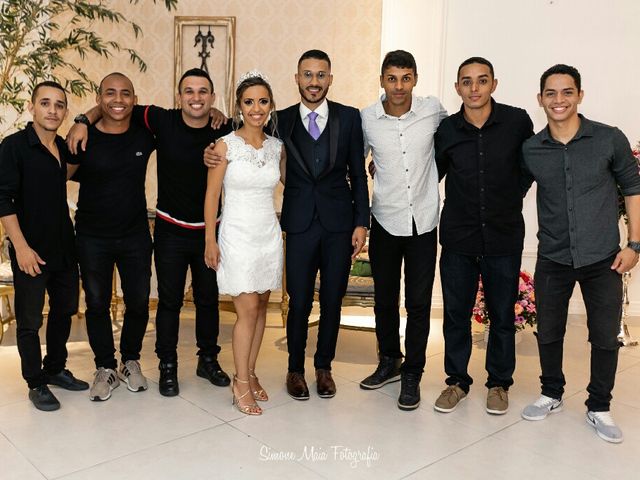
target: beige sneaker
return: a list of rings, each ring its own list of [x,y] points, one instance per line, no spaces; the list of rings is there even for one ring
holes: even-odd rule
[[[491,414],[498,415],[505,414],[508,410],[509,405],[508,398],[508,392],[502,387],[493,387],[488,390],[487,398],[486,411]]]
[[[444,390],[443,390],[434,405],[434,410],[444,413],[449,413],[456,409],[459,403],[466,398],[467,394],[457,385],[450,385]]]
[[[94,374],[94,380],[90,390],[89,396],[92,401],[105,401],[109,399],[113,390],[118,387],[120,383],[116,372],[112,369],[100,367]]]

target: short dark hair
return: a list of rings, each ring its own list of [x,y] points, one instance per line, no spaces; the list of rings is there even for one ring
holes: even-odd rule
[[[123,78],[127,80],[131,83],[133,90],[133,82],[124,74],[120,72],[112,72],[104,76],[100,82],[97,93],[100,94],[102,93],[102,87],[105,80],[110,77],[115,77],[115,76]],[[132,93],[136,93],[133,91],[132,89]]]
[[[38,90],[43,87],[50,87],[55,88],[63,92],[65,101],[65,104],[67,104],[67,97],[66,92],[62,85],[57,82],[49,80],[47,80],[39,83],[35,86],[32,92],[31,97],[31,103],[35,102],[37,95]]]
[[[578,91],[581,91],[581,76],[579,72],[575,67],[564,64],[556,64],[545,71],[542,75],[540,79],[540,93],[542,94],[544,90],[547,78],[552,75],[557,74],[563,74],[570,75],[574,81]]]
[[[384,58],[382,63],[381,70],[381,75],[384,75],[384,71],[388,68],[392,67],[403,68],[408,68],[413,69],[415,75],[417,75],[417,67],[416,62],[414,56],[410,53],[406,51],[402,50],[396,50],[387,53]]]
[[[331,62],[329,57],[327,53],[323,51],[317,49],[313,49],[307,51],[302,54],[298,61],[298,68],[302,62],[307,59],[311,59],[323,60],[328,63],[329,68],[331,68]]]
[[[492,78],[495,78],[494,68],[491,62],[483,57],[475,56],[467,59],[461,63],[458,69],[456,79],[457,80],[459,79],[462,68],[468,65],[475,63],[485,65],[489,68],[490,72]]]
[[[213,94],[214,90],[213,83],[209,73],[202,69],[198,68],[193,68],[184,72],[179,81],[178,86],[178,93],[180,93],[183,80],[188,77],[201,77],[207,79],[210,85],[211,91]]]

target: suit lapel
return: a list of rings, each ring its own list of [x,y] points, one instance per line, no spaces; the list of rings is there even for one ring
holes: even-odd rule
[[[293,131],[295,124],[298,119],[295,115],[299,115],[299,104],[290,107],[289,123],[284,122],[285,124],[285,143],[289,150],[292,154],[295,159],[307,175],[312,176],[308,169],[306,164],[292,138]]]

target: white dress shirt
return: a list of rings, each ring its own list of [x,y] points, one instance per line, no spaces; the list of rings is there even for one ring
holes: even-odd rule
[[[328,119],[329,111],[327,99],[325,98],[321,104],[314,110],[318,115],[316,118],[316,122],[319,128],[320,133],[321,135],[327,125]],[[308,114],[313,111],[311,110],[301,102],[300,105],[300,113],[301,119],[306,130],[309,131],[309,119]]]
[[[373,182],[372,214],[378,222],[389,234],[397,236],[412,236],[412,221],[415,221],[417,233],[422,234],[432,230],[437,226],[439,217],[439,203],[438,176],[434,155],[434,135],[441,120],[448,114],[437,98],[431,96],[425,97],[412,96],[411,109],[399,118],[386,114],[382,103],[385,99],[384,94],[378,101],[361,112],[365,151],[365,156],[371,151],[376,170]]]

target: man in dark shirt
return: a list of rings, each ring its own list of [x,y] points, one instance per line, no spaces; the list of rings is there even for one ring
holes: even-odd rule
[[[215,131],[210,125],[210,109],[215,97],[212,81],[207,73],[200,69],[191,69],[183,74],[178,86],[179,109],[167,110],[154,106],[136,106],[133,110],[133,120],[147,128],[155,136],[157,151],[158,197],[154,236],[155,264],[158,281],[159,304],[156,319],[156,352],[160,360],[160,394],[167,396],[179,395],[177,372],[177,350],[180,312],[183,302],[187,269],[191,269],[193,293],[195,306],[196,341],[199,355],[197,374],[218,386],[229,386],[230,379],[220,366],[217,359],[220,348],[217,344],[219,329],[218,293],[215,270],[208,268],[204,262],[204,199],[206,190],[207,168],[203,163],[203,153],[206,147],[231,131],[230,124]],[[100,113],[95,108],[86,114],[90,121],[96,121]],[[86,136],[86,129],[83,136],[70,135],[68,141],[75,144]]]
[[[573,67],[559,64],[542,73],[538,102],[547,115],[548,126],[523,144],[523,183],[525,192],[534,180],[537,184],[538,234],[539,243],[535,277],[538,329],[537,338],[541,368],[542,396],[523,410],[522,417],[528,420],[541,420],[561,410],[565,379],[562,369],[563,347],[569,301],[576,283],[579,282],[587,313],[587,324],[591,346],[591,372],[587,401],[587,421],[601,438],[612,443],[621,443],[624,437],[610,414],[611,392],[614,386],[619,348],[617,338],[621,313],[622,287],[621,274],[630,271],[637,263],[640,250],[640,179],[637,162],[623,133],[617,128],[588,120],[577,112],[583,97],[580,73]],[[621,188],[628,217],[628,242],[624,249],[619,248],[617,185]]]
[[[445,413],[453,411],[466,396],[473,381],[468,371],[471,348],[470,321],[481,276],[491,324],[486,361],[488,391],[486,409],[490,414],[505,414],[508,408],[508,389],[512,385],[515,366],[515,319],[514,306],[517,298],[524,230],[520,184],[520,155],[522,143],[533,134],[532,121],[524,110],[495,102],[491,96],[497,86],[492,64],[484,58],[473,57],[464,61],[459,68],[455,87],[463,102],[461,110],[441,122],[435,137],[436,160],[441,178],[446,175],[445,198],[440,224],[440,242],[442,246],[440,269],[444,303],[444,324],[446,388],[435,402],[434,409]]]
[[[29,387],[29,397],[36,408],[46,411],[59,410],[60,404],[46,384],[51,384],[70,390],[87,390],[88,384],[75,378],[65,367],[67,356],[66,343],[70,334],[71,316],[77,312],[79,278],[75,259],[73,228],[69,215],[66,199],[66,188],[68,152],[63,140],[56,133],[67,112],[67,99],[63,88],[58,83],[47,81],[35,86],[28,108],[34,119],[26,128],[6,138],[0,146],[0,219],[11,241],[10,253],[15,291],[15,306],[17,329],[17,346],[21,358],[22,374]],[[45,293],[49,294],[49,310],[46,335],[47,355],[42,359],[38,332],[42,324]]]
[[[136,101],[133,84],[121,73],[110,73],[101,82],[96,102],[101,110],[101,119],[89,129],[89,138],[85,149],[70,161],[80,165],[74,179],[80,182],[78,209],[75,216],[77,249],[87,309],[85,314],[89,341],[95,356],[96,371],[89,399],[103,401],[110,398],[112,390],[119,386],[118,374],[126,384],[130,391],[142,391],[148,388],[139,363],[141,349],[149,317],[148,307],[150,288],[152,242],[148,226],[145,191],[145,179],[148,159],[155,147],[153,135],[141,126],[131,123],[132,110]],[[125,310],[120,342],[122,364],[118,373],[110,315],[114,266],[118,268],[125,305]]]

